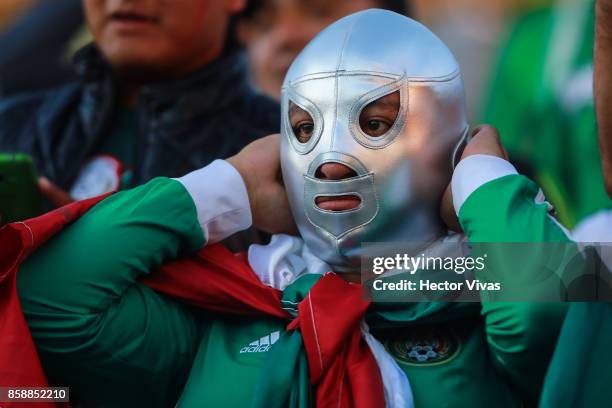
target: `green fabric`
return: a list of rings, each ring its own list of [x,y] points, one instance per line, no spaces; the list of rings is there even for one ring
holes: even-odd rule
[[[506,45],[501,51],[488,97],[483,108],[482,121],[490,123],[500,131],[502,141],[512,158],[531,172],[557,211],[559,220],[568,227],[573,227],[577,222],[599,209],[612,207],[612,202],[605,192],[598,148],[593,98],[580,99],[579,91],[571,90],[579,80],[580,76],[591,69],[593,60],[594,2],[576,0],[569,5],[542,9],[520,17],[513,28]]]
[[[311,406],[314,401],[308,375],[308,365],[301,334],[296,331],[283,331],[277,343],[272,349],[262,368],[261,373],[267,373],[267,378],[263,377],[258,380],[253,402],[253,408],[268,408],[279,407],[303,408]],[[319,279],[321,275],[303,275],[285,289],[281,301],[283,308],[293,316],[297,316],[297,306],[307,295],[310,289]]]
[[[544,189],[547,197],[555,206],[561,221],[570,227],[600,208],[610,208],[612,202],[605,192],[598,147],[594,106],[591,100],[570,110],[560,103],[557,90],[551,87],[545,67],[547,63],[558,71],[567,70],[570,76],[590,67],[593,59],[594,0],[579,2],[588,12],[579,33],[578,45],[573,51],[561,54],[570,57],[563,64],[549,61],[551,43],[564,44],[572,41],[572,37],[553,38],[553,31],[560,15],[552,8],[541,10],[523,17],[518,20],[500,57],[490,95],[484,108],[483,121],[491,123],[500,130],[502,141],[513,158],[533,164],[536,180]],[[612,307],[608,304],[575,303],[569,306],[554,355],[547,373],[540,404],[542,408],[575,407],[596,407],[609,406],[612,396],[609,373],[610,369],[612,336]],[[576,20],[570,23],[580,24],[577,15]]]
[[[133,173],[133,168],[136,157],[138,128],[136,111],[131,108],[123,106],[116,112],[116,116],[113,121],[108,137],[104,138],[94,151],[94,155],[104,154],[113,156],[121,163],[123,168],[120,181],[120,189],[130,188],[132,186],[131,182]]]
[[[204,241],[193,202],[180,182],[159,178],[134,189],[113,195],[91,209],[88,213],[34,253],[22,266],[17,281],[22,307],[45,368],[53,380],[60,384],[71,384],[71,391],[86,400],[95,400],[103,406],[138,406],[163,407],[172,406],[178,399],[196,354],[200,339],[207,329],[190,309],[136,282],[139,277],[164,261],[200,248]]]
[[[462,227],[474,245],[474,257],[487,253],[487,269],[475,274],[483,281],[489,280],[490,268],[495,270],[495,280],[503,283],[505,292],[516,293],[526,298],[559,300],[558,282],[565,278],[563,266],[572,260],[581,258],[575,245],[567,245],[571,241],[547,213],[546,203],[535,204],[534,200],[539,188],[525,176],[511,175],[493,181],[482,186],[472,193],[460,209],[459,218]],[[554,349],[556,335],[564,318],[567,307],[565,303],[511,303],[487,302],[487,294],[483,295],[482,312],[487,325],[487,341],[494,355],[495,364],[510,377],[522,392],[537,400],[541,389],[547,365],[531,363],[542,356],[550,356]],[[549,334],[548,339],[528,339],[540,330]],[[578,273],[583,270],[583,264],[578,264],[572,272]],[[530,243],[526,245],[500,245],[500,243]],[[514,309],[514,314],[500,312],[507,308]],[[542,276],[543,271],[551,271],[550,275]]]
[[[242,318],[214,316],[209,320],[207,333],[199,342],[199,350],[190,372],[189,377],[177,405],[179,407],[199,407],[203,406],[220,407],[249,407],[253,399],[258,381],[268,381],[276,372],[262,370],[269,352],[258,352],[246,353],[241,351],[252,342],[276,332],[282,332],[287,322],[275,319],[264,319]],[[283,365],[277,368],[286,370],[287,366]],[[294,372],[291,370],[289,379],[293,378]],[[269,401],[278,400],[274,398]]]
[[[284,333],[286,321],[222,316],[193,310],[136,282],[138,277],[166,260],[197,249],[204,243],[194,204],[180,183],[161,177],[135,189],[124,191],[104,200],[25,261],[17,278],[23,309],[47,372],[58,384],[70,384],[72,393],[107,406],[171,406],[178,401],[179,407],[260,405],[307,407],[312,401],[312,391],[307,383],[307,368],[299,333]],[[537,400],[543,375],[564,312],[553,305],[513,304],[378,303],[368,313],[367,320],[374,334],[388,349],[409,378],[417,407],[458,406],[488,407],[492,405],[514,407]],[[534,199],[536,188],[525,178],[513,176],[488,183],[470,196],[462,208],[460,220],[472,242],[528,239],[539,241],[561,236]],[[444,361],[414,364],[400,357],[408,337],[423,332],[425,337],[434,332],[450,347]],[[312,275],[299,279],[283,292],[283,308],[292,309],[319,277]],[[269,348],[256,345],[269,344],[278,336],[278,342]],[[496,219],[496,228],[490,228],[490,219]],[[529,225],[528,232],[514,225]],[[498,235],[507,229],[509,235]]]
[[[610,381],[610,364],[612,360],[612,305],[605,303],[575,303],[569,308],[554,356],[547,374],[540,405],[541,408],[586,407],[602,407],[609,406],[612,399],[612,389]]]

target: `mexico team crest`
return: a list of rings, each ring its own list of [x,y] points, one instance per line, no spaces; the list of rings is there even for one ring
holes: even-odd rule
[[[461,346],[458,336],[450,329],[438,326],[425,326],[412,328],[408,331],[399,334],[391,338],[386,342],[386,346],[389,352],[398,360],[403,363],[418,365],[424,365],[440,363],[447,361],[456,356],[460,350]]]

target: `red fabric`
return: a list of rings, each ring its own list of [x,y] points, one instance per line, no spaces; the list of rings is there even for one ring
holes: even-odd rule
[[[197,307],[211,311],[230,314],[249,315],[267,315],[284,318],[290,317],[280,306],[281,292],[262,283],[252,270],[242,255],[234,254],[220,244],[207,246],[193,257],[176,260],[163,265],[142,281],[155,290],[178,298]]]
[[[14,223],[0,228],[0,386],[11,387],[46,387],[48,383],[22,312],[17,294],[16,275],[20,263],[33,251],[67,224],[76,219],[96,203],[106,196],[74,203],[25,222]],[[0,403],[1,407],[8,408],[22,406],[41,408],[61,406],[66,404],[40,403]]]
[[[385,406],[382,381],[377,363],[361,335],[360,322],[369,305],[363,298],[360,285],[347,283],[331,272],[320,279],[311,289],[308,295],[298,306],[298,315],[287,328],[301,330],[307,357],[311,383],[317,385],[316,400],[318,407],[367,408]],[[106,196],[73,203],[34,219],[0,228],[0,348],[0,386],[23,387],[46,386],[47,381],[17,297],[16,276],[19,264],[36,248]],[[220,244],[207,246],[193,257],[165,263],[142,281],[155,290],[173,296],[198,307],[215,312],[245,315],[265,315],[291,319],[280,306],[281,292],[262,283],[249,266],[244,255],[234,255]],[[30,404],[31,407],[57,407],[53,404]],[[2,408],[11,408],[25,405],[2,403]]]
[[[298,306],[298,317],[290,324],[290,328],[300,327],[308,360],[310,382],[317,385],[316,394],[317,407],[357,407],[364,408],[385,406],[382,378],[377,363],[361,333],[360,323],[370,303],[363,295],[361,285],[349,283],[333,273],[327,273],[311,289],[306,297]]]

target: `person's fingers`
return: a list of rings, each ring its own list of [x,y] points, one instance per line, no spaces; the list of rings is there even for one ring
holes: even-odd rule
[[[472,134],[472,140],[477,139],[475,140],[480,140],[485,141],[490,144],[498,146],[501,144],[499,134],[497,130],[493,127],[487,124],[478,125],[474,130]]]
[[[263,138],[258,142],[257,147],[259,150],[258,159],[259,157],[258,164],[262,171],[265,178],[276,179],[280,170],[280,134],[273,134]]]
[[[289,205],[287,195],[283,185],[280,164],[280,134],[274,134],[259,139],[251,143],[236,155],[225,160],[233,165],[243,178],[248,193],[253,219],[253,225],[262,230],[272,233],[284,233],[295,234],[297,230]]]
[[[259,216],[253,220],[254,225],[270,233],[283,233],[291,235],[298,235],[299,233],[291,211],[286,192],[283,185],[278,182],[269,186],[264,193],[265,199],[260,201],[261,208],[258,210]]]
[[[462,230],[455,212],[453,203],[452,194],[451,184],[449,184],[446,189],[443,195],[440,208],[440,214],[442,219],[449,229],[459,233],[463,231]]]
[[[498,132],[495,128],[489,125],[481,125],[472,130],[472,137],[465,148],[462,155],[461,160],[472,155],[481,154],[490,155],[502,158],[507,159],[507,154],[501,144]]]
[[[74,201],[70,195],[66,192],[51,182],[51,181],[44,177],[40,177],[38,180],[39,188],[42,195],[46,198],[55,206],[60,207],[70,203]]]
[[[467,144],[461,156],[461,160],[473,155],[489,155],[499,157],[508,160],[508,155],[501,143],[499,135],[496,129],[489,125],[479,125],[472,130],[471,134],[471,138]],[[440,206],[440,214],[442,219],[448,227],[450,229],[457,232],[461,232],[462,230],[454,209],[452,195],[451,184],[449,184],[444,193]]]

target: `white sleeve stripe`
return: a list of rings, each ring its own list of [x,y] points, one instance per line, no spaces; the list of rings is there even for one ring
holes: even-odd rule
[[[454,171],[451,183],[452,188],[453,204],[457,215],[462,206],[468,198],[476,189],[489,182],[502,177],[518,173],[512,164],[505,160],[495,156],[487,155],[472,155],[460,161]]]
[[[230,164],[223,160],[215,160],[209,165],[177,179],[186,189],[195,203],[199,223],[202,228],[207,244],[218,242],[239,231],[249,228],[252,223],[252,218],[247,190],[242,178],[236,169]]]
[[[571,234],[552,214],[554,207],[547,201],[542,189],[539,189],[534,201],[537,204],[543,204],[546,206],[547,216],[566,236],[567,238],[571,239]]]

